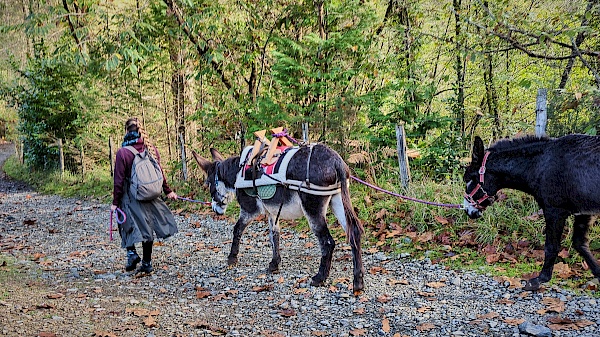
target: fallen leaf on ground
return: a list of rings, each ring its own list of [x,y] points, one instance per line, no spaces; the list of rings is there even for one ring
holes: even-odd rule
[[[382,303],[386,303],[392,300],[390,296],[386,294],[382,294],[382,295],[377,296],[376,301]]]
[[[495,281],[503,285],[507,282],[509,283],[509,289],[518,289],[523,288],[523,286],[520,278],[503,276],[498,276],[493,278]]]
[[[425,324],[418,325],[414,328],[417,330],[422,332],[423,331],[428,331],[434,329],[435,329],[435,325],[431,323],[423,323]]]
[[[419,291],[417,291],[417,294],[424,297],[434,297],[435,295],[434,293]]]
[[[444,217],[437,215],[435,215],[434,218],[437,222],[443,225],[445,225],[449,223],[448,219]]]
[[[50,299],[58,299],[64,297],[64,294],[60,293],[50,293],[52,294],[47,294],[47,296],[46,297]]]
[[[51,332],[41,332],[36,335],[38,337],[56,337],[57,335],[55,333]]]
[[[349,332],[351,336],[361,336],[367,333],[365,329],[354,329]]]
[[[388,273],[388,271],[384,268],[379,266],[375,266],[369,269],[369,273],[374,275],[377,274],[381,274]]]
[[[211,293],[209,291],[199,290],[196,293],[196,297],[199,299],[206,298],[211,296]]]
[[[408,285],[410,284],[409,281],[402,279],[400,279],[388,278],[386,283],[388,284],[386,285],[399,285],[397,284],[404,285]]]
[[[228,331],[226,329],[212,325],[207,322],[203,321],[195,321],[193,322],[186,322],[185,324],[189,325],[195,328],[196,329],[207,329],[213,331],[211,332],[226,334]]]
[[[365,313],[365,308],[364,308],[360,307],[362,308],[357,308],[353,310],[353,313],[355,313],[359,315],[361,315]]]
[[[482,315],[477,315],[477,319],[490,319],[495,318],[501,316],[498,313],[494,312],[489,312],[489,313]]]
[[[422,242],[422,243],[426,242],[430,242],[434,237],[434,233],[432,232],[425,232],[425,233],[418,235],[417,240],[418,242]]]
[[[41,258],[45,257],[46,255],[42,253],[35,253],[33,256],[33,261],[37,261]]]
[[[390,324],[388,319],[386,318],[385,317],[382,321],[382,330],[387,333],[390,331]]]
[[[437,289],[438,288],[445,287],[446,285],[446,283],[440,282],[428,282],[430,283],[426,283],[426,287],[427,286],[431,288]]]
[[[564,248],[559,252],[558,256],[564,259],[568,258],[570,255],[569,250],[565,248]]]
[[[272,290],[274,286],[272,285],[264,285],[260,286],[253,286],[251,290],[255,292],[260,292]]]
[[[541,303],[547,306],[546,308],[538,310],[537,313],[541,315],[542,315],[548,312],[553,312],[560,313],[564,311],[565,309],[565,303],[559,299],[550,297],[546,297],[542,299]]]
[[[280,311],[279,310],[279,315],[283,316],[284,317],[291,317],[296,315],[296,312],[292,309],[285,309]]]
[[[555,331],[560,330],[578,330],[581,328],[597,324],[586,319],[578,320],[572,320],[568,318],[565,318],[558,316],[547,319],[551,324],[548,325],[549,328]]]
[[[43,304],[36,305],[36,308],[41,309],[54,309],[55,307],[54,305],[45,303],[41,303]]]
[[[517,326],[525,322],[525,319],[521,318],[506,318],[502,320],[507,324]]]
[[[559,278],[566,279],[576,274],[575,273],[567,264],[561,262],[554,265],[554,269],[555,273]]]

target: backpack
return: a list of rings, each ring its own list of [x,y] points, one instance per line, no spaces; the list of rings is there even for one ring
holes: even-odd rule
[[[126,148],[134,154],[134,158],[131,170],[130,185],[130,192],[133,197],[138,200],[143,201],[153,200],[160,196],[162,192],[163,178],[162,170],[156,160],[151,156],[149,154],[147,149],[140,153],[132,146],[126,146]]]

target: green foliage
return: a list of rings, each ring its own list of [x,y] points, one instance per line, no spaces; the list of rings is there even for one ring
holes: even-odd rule
[[[460,181],[462,175],[460,158],[464,157],[465,153],[462,149],[462,140],[458,132],[453,130],[449,125],[438,129],[441,133],[436,137],[430,137],[419,145],[421,156],[414,160],[414,165],[419,168],[418,175],[415,176],[416,179],[422,179],[428,177],[435,180],[444,181]],[[446,118],[446,123],[450,120]]]
[[[60,172],[56,171],[50,173],[33,171],[25,166],[21,165],[15,157],[11,157],[5,163],[3,168],[7,175],[13,178],[25,182],[34,187],[39,191],[46,194],[55,194],[68,197],[93,198],[102,202],[109,203],[112,199],[112,178],[109,172],[103,169],[96,169],[86,172],[85,177],[66,171],[61,177]]]
[[[324,19],[322,31],[314,28],[319,26],[317,16],[306,17],[298,7],[294,7],[294,15],[286,23],[286,29],[300,29],[311,28],[315,31],[299,37],[283,34],[273,39],[275,47],[272,53],[275,62],[271,68],[271,75],[282,95],[269,94],[261,107],[279,106],[279,110],[284,110],[288,116],[284,121],[293,124],[307,121],[320,132],[319,141],[335,141],[343,147],[344,141],[351,129],[360,130],[351,127],[363,118],[364,112],[370,108],[363,106],[372,102],[368,99],[370,92],[360,92],[357,88],[358,81],[363,79],[362,69],[368,66],[369,61],[364,54],[370,47],[371,43],[368,37],[372,33],[371,29],[376,16],[373,9],[356,1],[341,2],[324,2],[325,10],[328,14]],[[261,115],[270,114],[266,109]],[[301,17],[307,19],[295,21]]]
[[[600,128],[600,91],[592,89],[584,91],[572,93],[561,91],[549,92],[548,117],[549,120],[547,133],[552,136],[560,136],[572,133],[579,133],[593,135],[597,135]]]
[[[83,132],[85,123],[91,122],[91,115],[86,113],[92,106],[92,100],[88,95],[90,91],[85,82],[80,69],[69,63],[51,59],[32,59],[25,71],[21,72],[26,84],[17,83],[4,84],[1,90],[7,96],[9,105],[15,108],[19,117],[19,128],[24,144],[26,162],[36,169],[45,169],[49,156],[55,156],[57,149],[50,146],[60,139],[66,142],[76,140]]]

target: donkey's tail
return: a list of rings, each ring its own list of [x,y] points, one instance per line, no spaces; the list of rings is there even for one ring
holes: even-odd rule
[[[352,205],[349,190],[349,169],[345,163],[341,160],[341,165],[336,165],[337,175],[341,185],[341,197],[347,224],[347,236],[349,243],[353,244],[357,247],[360,247],[361,236],[364,232],[364,229]]]

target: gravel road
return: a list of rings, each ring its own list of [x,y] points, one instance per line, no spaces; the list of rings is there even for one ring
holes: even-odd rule
[[[218,220],[201,211],[188,213],[180,212],[176,217],[180,233],[168,240],[156,243],[153,263],[155,271],[149,276],[140,277],[124,271],[124,252],[119,246],[118,233],[111,242],[107,231],[109,220],[109,205],[93,200],[71,199],[39,194],[21,183],[9,180],[0,172],[0,336],[272,336],[528,336],[524,329],[537,336],[599,336],[600,312],[599,299],[588,294],[578,294],[555,287],[537,293],[523,292],[518,282],[500,280],[470,272],[457,272],[428,261],[390,255],[365,247],[365,293],[358,297],[352,296],[350,251],[347,244],[338,242],[328,287],[309,286],[310,278],[317,270],[319,253],[314,236],[310,233],[299,233],[283,226],[281,273],[273,275],[265,272],[271,257],[267,226],[259,222],[250,225],[243,239],[238,267],[226,268],[226,261],[233,225],[231,219]],[[12,153],[13,145],[4,144],[0,146],[0,163]]]

